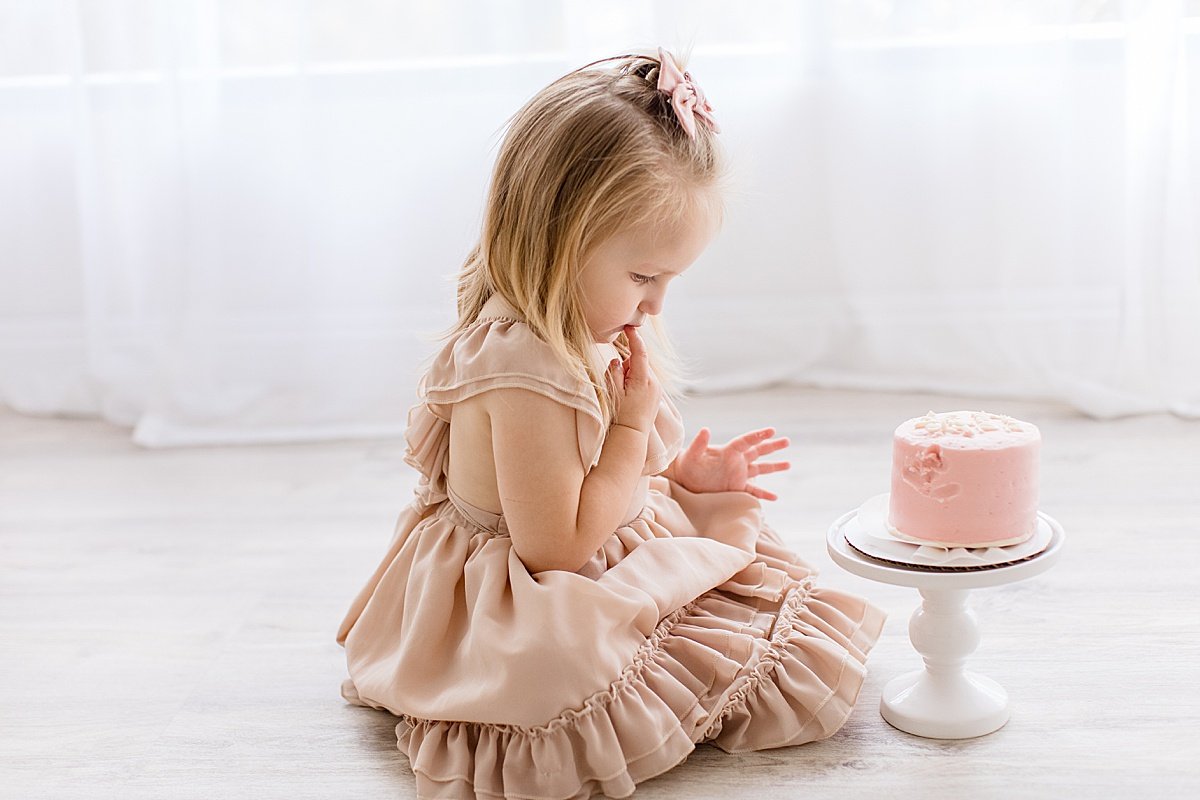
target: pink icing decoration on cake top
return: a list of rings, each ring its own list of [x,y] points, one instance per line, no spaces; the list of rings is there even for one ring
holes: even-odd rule
[[[892,480],[888,522],[904,536],[943,546],[978,547],[1014,543],[1032,536],[1037,526],[1038,472],[1040,433],[1035,425],[1002,415],[985,412],[962,411],[930,414],[903,422],[894,433]]]

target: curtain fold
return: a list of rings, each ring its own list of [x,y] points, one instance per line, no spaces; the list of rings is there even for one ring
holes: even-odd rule
[[[692,361],[698,393],[779,383],[964,393],[1000,411],[1006,397],[1050,397],[1099,418],[1160,411],[1200,418],[1200,96],[1200,6],[1175,0],[1086,4],[998,2],[963,4],[769,3],[755,5],[503,1],[476,15],[468,3],[151,1],[7,3],[0,12],[0,403],[26,413],[96,415],[133,428],[133,440],[145,446],[391,435],[401,432],[421,364],[454,316],[453,276],[476,238],[490,170],[506,119],[539,88],[571,68],[636,46],[691,51],[690,67],[716,107],[735,174],[725,227],[688,276],[674,285],[664,314],[680,351]]]

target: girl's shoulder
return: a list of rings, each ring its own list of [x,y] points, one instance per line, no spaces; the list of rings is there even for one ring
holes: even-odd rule
[[[424,442],[425,449],[439,447],[439,437],[453,417],[452,405],[492,389],[516,387],[533,391],[575,409],[577,447],[586,470],[597,464],[607,429],[591,380],[573,374],[554,352],[503,298],[493,296],[472,324],[450,336],[420,380],[419,401],[410,411],[410,424],[424,425],[410,441]],[[678,410],[664,393],[648,444],[645,474],[654,475],[665,469],[683,444],[683,425]],[[594,370],[601,375],[608,361],[619,354],[612,344],[597,345],[592,354]]]
[[[439,405],[453,404],[490,389],[505,388],[524,388],[544,395],[576,409],[598,414],[598,404],[590,381],[572,372],[502,297],[494,294],[473,323],[450,337],[436,354],[421,380],[420,394],[425,401]]]

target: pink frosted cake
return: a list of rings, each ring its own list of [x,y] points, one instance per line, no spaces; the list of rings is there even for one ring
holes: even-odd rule
[[[1027,541],[1036,532],[1037,522],[1040,433],[1036,426],[1007,416],[979,411],[930,412],[925,416],[908,420],[895,429],[888,520],[890,532],[902,539],[945,548],[1005,546]]]

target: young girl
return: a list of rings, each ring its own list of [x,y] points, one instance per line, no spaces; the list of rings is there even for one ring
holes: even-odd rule
[[[685,449],[665,335],[658,321],[666,292],[708,244],[721,220],[718,125],[699,85],[661,48],[656,55],[617,56],[574,70],[539,92],[512,119],[495,166],[481,238],[458,277],[458,323],[424,374],[408,418],[406,462],[421,472],[415,500],[401,515],[390,548],[346,615],[335,638],[347,655],[346,701],[396,714],[398,747],[409,757],[421,798],[585,798],[600,792],[617,798],[683,761],[699,742],[738,752],[806,743],[838,731],[853,709],[885,614],[861,598],[814,585],[814,573],[764,521],[760,501],[777,498],[750,481],[789,465],[757,459],[788,445],[767,427],[713,447],[704,428]],[[649,321],[660,347],[652,351],[638,328]]]

